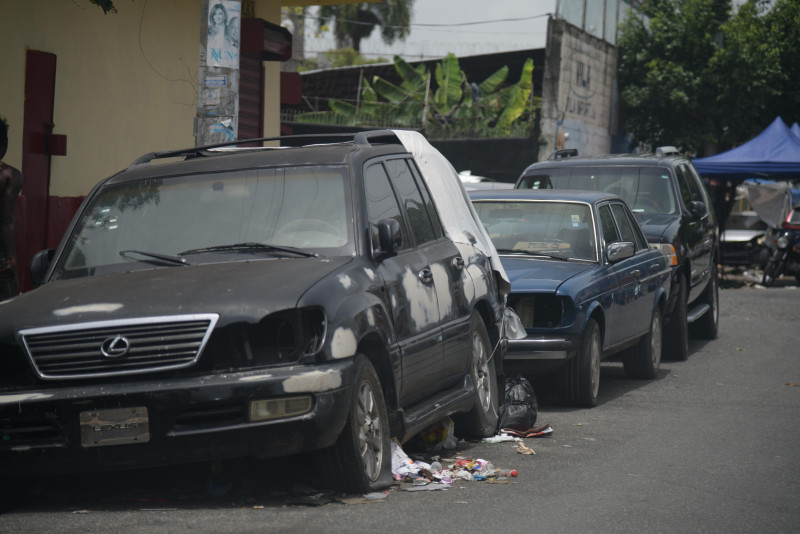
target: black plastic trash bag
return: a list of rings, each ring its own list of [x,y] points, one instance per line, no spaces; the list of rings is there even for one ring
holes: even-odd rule
[[[538,402],[534,391],[529,381],[520,375],[505,378],[504,401],[500,409],[498,423],[498,429],[508,428],[522,431],[530,429],[535,426],[538,413]]]

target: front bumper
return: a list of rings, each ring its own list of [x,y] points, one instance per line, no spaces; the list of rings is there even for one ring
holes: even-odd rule
[[[323,448],[333,444],[343,428],[349,410],[353,380],[351,359],[322,365],[296,366],[168,380],[150,379],[122,382],[51,387],[0,394],[0,477],[57,474],[148,467],[188,462],[241,457],[270,458]],[[117,444],[109,439],[106,446],[96,446],[87,441],[85,423],[82,438],[81,421],[95,413],[107,414],[135,408],[146,415],[146,433],[138,441]],[[252,401],[310,397],[310,410],[303,414],[257,422],[251,421],[250,408]],[[142,421],[131,419],[127,426],[142,425]]]
[[[545,371],[559,366],[574,355],[578,348],[580,343],[579,337],[574,335],[530,335],[523,339],[509,339],[504,362],[509,369],[531,372]]]

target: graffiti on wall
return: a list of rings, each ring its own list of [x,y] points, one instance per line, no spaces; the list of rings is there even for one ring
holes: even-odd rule
[[[569,64],[571,72],[567,79],[569,86],[566,99],[566,113],[575,116],[586,119],[597,119],[597,106],[595,100],[597,94],[598,72],[597,66],[593,66],[589,56],[580,50],[576,50],[571,53]]]

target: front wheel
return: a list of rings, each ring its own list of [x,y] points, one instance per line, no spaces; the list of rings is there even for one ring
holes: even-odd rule
[[[764,270],[762,279],[762,283],[765,287],[769,287],[773,285],[777,277],[780,276],[780,267],[779,269],[780,260],[769,259],[770,260]]]
[[[570,404],[586,407],[596,407],[599,392],[601,347],[601,338],[599,326],[594,319],[590,318],[587,322],[583,335],[579,351],[576,356],[568,360],[564,369],[564,383],[566,400]]]
[[[476,402],[471,411],[464,414],[454,415],[454,421],[458,431],[469,437],[488,437],[495,434],[498,421],[498,387],[495,364],[491,357],[490,343],[486,327],[478,313],[474,312],[472,316],[469,337],[469,367],[468,371],[476,387]]]
[[[365,356],[359,354],[354,361],[354,388],[347,420],[341,434],[334,445],[321,452],[325,476],[329,486],[334,490],[347,493],[371,492],[387,487],[392,483],[391,468],[391,449],[387,411],[380,382],[373,366]]]
[[[662,351],[662,315],[660,309],[656,308],[653,313],[649,332],[641,338],[635,348],[623,361],[624,370],[627,376],[631,378],[652,379],[656,377],[659,369]]]

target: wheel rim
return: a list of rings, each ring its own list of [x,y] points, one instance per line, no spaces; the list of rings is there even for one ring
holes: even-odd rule
[[[471,351],[472,349],[472,373],[481,406],[484,412],[489,410],[492,402],[490,384],[489,364],[487,355],[487,351],[479,332],[475,331],[472,336]]]
[[[659,368],[662,350],[662,326],[659,313],[654,314],[651,326],[651,359],[654,370]]]
[[[371,481],[377,480],[382,462],[383,454],[383,440],[379,406],[371,385],[366,381],[361,384],[359,389],[357,407],[358,436],[360,452],[364,467],[364,472]]]
[[[592,396],[593,398],[597,398],[599,391],[600,369],[600,338],[599,331],[595,330],[592,335],[590,351],[590,381]]]
[[[719,314],[718,305],[718,284],[715,273],[712,281],[713,285],[712,289],[711,310],[714,323],[716,324],[718,320],[718,312]]]

